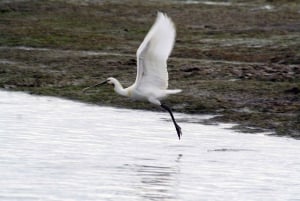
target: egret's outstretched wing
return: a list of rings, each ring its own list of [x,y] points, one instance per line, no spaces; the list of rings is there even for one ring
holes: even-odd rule
[[[154,24],[144,39],[137,51],[137,75],[136,79],[135,84],[137,88],[151,87],[162,90],[167,89],[168,85],[168,81],[167,60],[172,50],[174,45],[175,37],[176,33],[174,25],[170,18],[166,15],[160,12],[158,12],[157,18]]]

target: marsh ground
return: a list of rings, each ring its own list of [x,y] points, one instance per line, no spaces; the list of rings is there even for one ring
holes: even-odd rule
[[[239,128],[249,132],[254,131],[258,128],[272,130],[278,135],[300,137],[300,1],[234,1],[230,3],[215,3],[209,2],[188,4],[184,1],[52,1],[45,1],[0,1],[0,87],[9,90],[27,91],[31,93],[64,97],[97,104],[142,109],[157,109],[146,103],[127,101],[113,93],[108,86],[83,94],[81,90],[85,87],[111,76],[118,78],[125,86],[129,86],[135,79],[136,67],[135,51],[154,21],[157,9],[166,12],[174,21],[178,30],[176,44],[169,61],[170,88],[183,88],[183,93],[168,98],[166,102],[173,106],[174,111],[189,113],[208,113],[221,114],[213,120],[240,123]]]

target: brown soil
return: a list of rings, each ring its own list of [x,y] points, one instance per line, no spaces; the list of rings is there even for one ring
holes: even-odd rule
[[[214,121],[233,122],[241,124],[237,128],[247,132],[256,131],[260,129],[274,131],[275,134],[300,138],[300,4],[296,1],[235,1],[230,5],[187,4],[171,1],[149,1],[141,3],[137,1],[118,1],[94,3],[94,1],[79,3],[81,1],[52,1],[20,1],[0,2],[0,87],[9,90],[27,91],[36,94],[59,96],[97,104],[142,109],[158,109],[147,103],[127,101],[113,93],[109,87],[93,90],[83,95],[81,89],[111,76],[118,78],[127,87],[135,80],[136,66],[135,52],[154,20],[158,9],[165,12],[174,20],[177,27],[177,38],[175,47],[169,61],[170,88],[180,88],[184,90],[181,94],[170,96],[166,101],[175,111],[189,113],[213,113],[222,115],[215,118]]]

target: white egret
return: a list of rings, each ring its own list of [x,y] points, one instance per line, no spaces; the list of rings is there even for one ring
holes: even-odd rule
[[[158,12],[156,21],[155,22],[139,47],[137,51],[137,74],[135,82],[127,88],[124,88],[117,79],[111,77],[105,80],[105,81],[84,89],[84,91],[92,87],[98,86],[106,83],[114,86],[114,91],[119,94],[130,98],[134,100],[149,101],[149,102],[159,106],[168,111],[175,126],[179,140],[182,134],[180,126],[177,123],[170,108],[161,102],[162,99],[171,94],[175,94],[181,92],[181,89],[169,90],[168,87],[168,81],[167,60],[172,50],[174,45],[176,32],[175,27],[171,19],[165,14]]]

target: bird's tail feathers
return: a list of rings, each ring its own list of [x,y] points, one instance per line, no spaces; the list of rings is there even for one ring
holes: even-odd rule
[[[180,89],[173,89],[171,90],[167,90],[167,94],[176,94],[182,92],[182,90]]]

